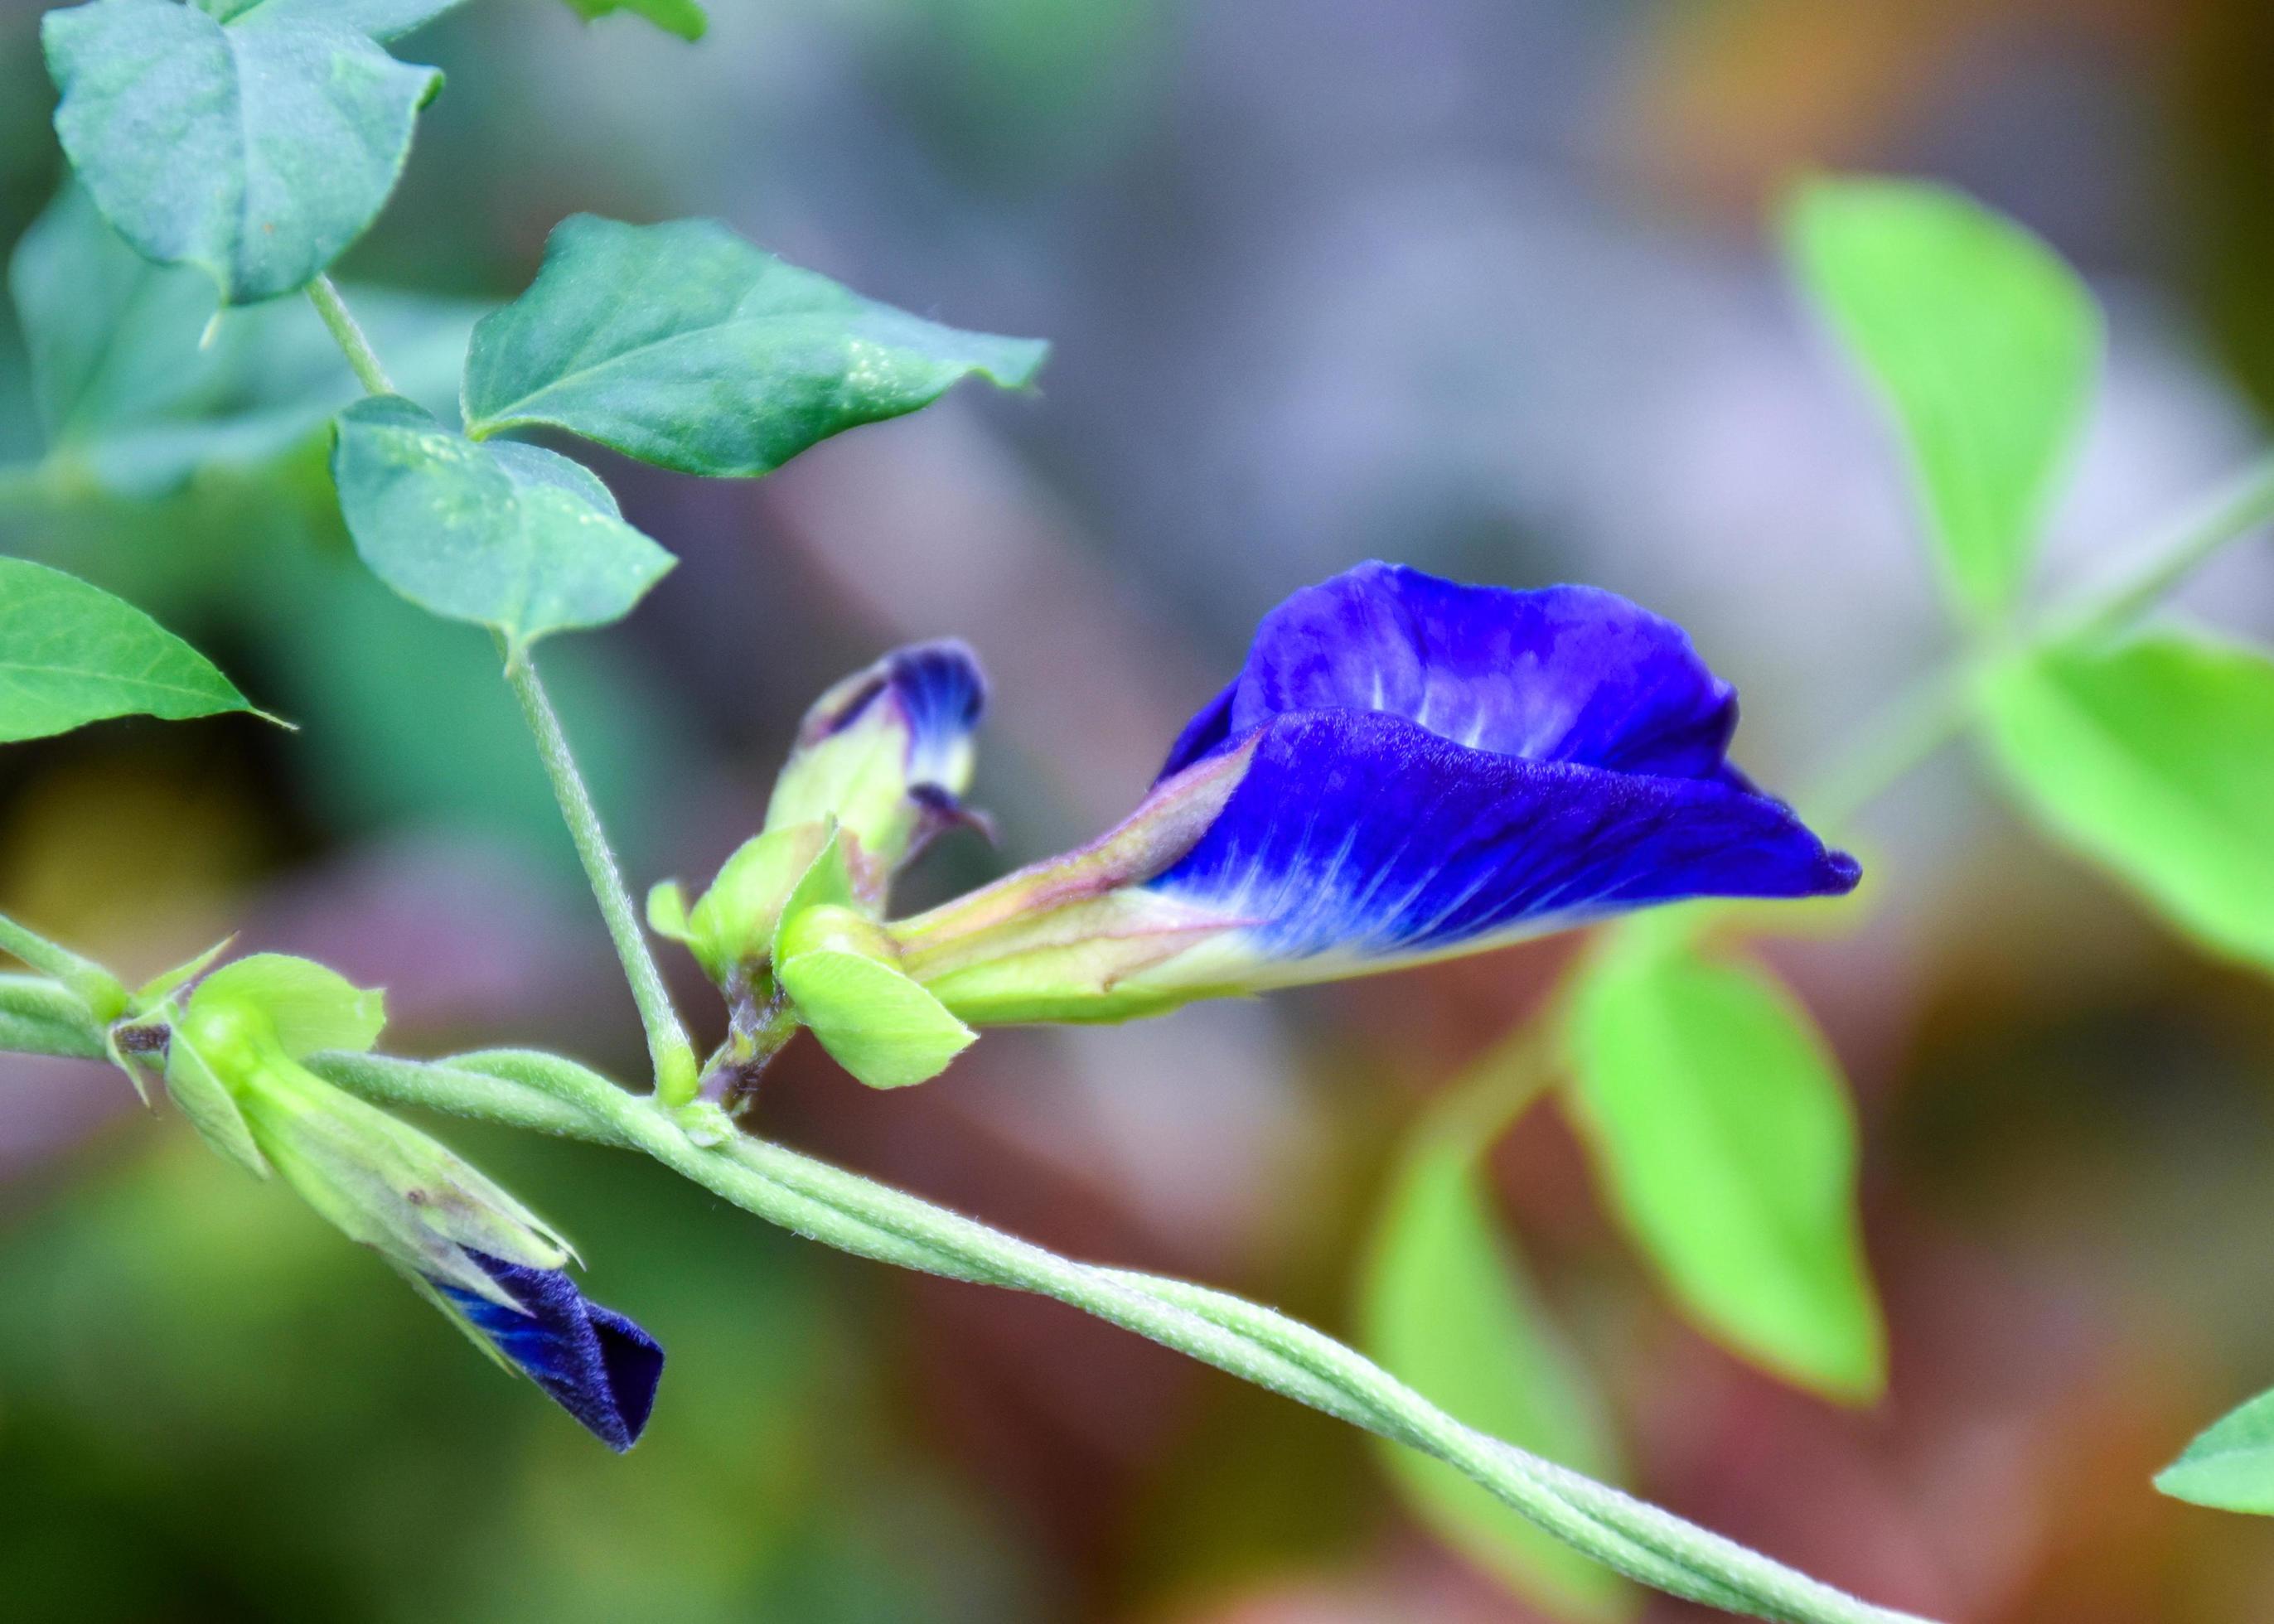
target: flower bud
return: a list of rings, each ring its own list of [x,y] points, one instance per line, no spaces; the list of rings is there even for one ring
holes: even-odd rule
[[[263,954],[223,967],[200,983],[175,1024],[168,1050],[168,1087],[208,1139],[257,1173],[275,1172],[335,1228],[377,1252],[495,1358],[531,1377],[586,1427],[618,1450],[629,1447],[644,1424],[662,1364],[661,1350],[633,1322],[586,1301],[564,1270],[573,1253],[561,1237],[506,1192],[438,1141],[317,1077],[301,1061],[317,1049],[368,1049],[384,1020],[381,998],[308,961]]]
[[[972,739],[985,706],[986,686],[975,656],[961,642],[947,641],[904,647],[828,690],[802,720],[794,749],[777,780],[764,826],[768,832],[832,822],[853,840],[859,860],[876,871],[874,904],[882,905],[882,883],[941,829],[972,817],[960,805],[975,763]]]

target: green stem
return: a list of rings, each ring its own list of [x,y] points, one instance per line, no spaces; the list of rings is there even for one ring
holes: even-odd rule
[[[1834,838],[1875,798],[1960,733],[1969,720],[1976,668],[1972,659],[1962,658],[1938,668],[1907,688],[1880,710],[1799,794],[1796,803],[1826,838]]]
[[[646,1035],[658,1095],[667,1104],[683,1104],[695,1097],[699,1071],[692,1045],[667,993],[596,808],[527,650],[511,650],[500,636],[505,678],[517,698],[636,1001]]]
[[[67,987],[42,977],[0,974],[0,1050],[88,1059],[105,1059],[107,1052],[102,1026],[81,997]]]
[[[547,1055],[502,1050],[430,1065],[372,1056],[321,1056],[315,1069],[338,1085],[380,1104],[420,1106],[636,1150],[757,1215],[836,1248],[907,1268],[1045,1295],[1343,1419],[1447,1461],[1545,1529],[1637,1581],[1705,1604],[1790,1624],[1905,1624],[1906,1616],[1860,1602],[1660,1510],[1465,1426],[1357,1353],[1314,1330],[1245,1300],[1186,1282],[1076,1263],[946,1210],[779,1146],[742,1137],[710,1147],[692,1140],[666,1111],[572,1062]]]
[[[320,274],[307,285],[306,294],[367,393],[377,395],[395,394],[394,387],[370,342],[347,306],[337,288],[328,274]]]
[[[105,968],[0,914],[0,950],[71,989],[99,1023],[114,1019],[126,1010],[130,996],[127,989]]]

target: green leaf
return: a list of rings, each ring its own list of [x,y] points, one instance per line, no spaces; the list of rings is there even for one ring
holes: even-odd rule
[[[188,1014],[194,1019],[231,1004],[260,1011],[276,1026],[276,1041],[295,1061],[324,1049],[343,1049],[360,1054],[379,1041],[380,1030],[387,1025],[387,995],[375,988],[359,987],[338,972],[308,959],[296,959],[286,953],[257,953],[225,965],[200,981],[190,996]]]
[[[1856,1129],[1838,1067],[1802,1009],[1765,972],[1751,965],[1707,962],[1640,922],[1615,929],[1577,986],[1570,1032],[1577,1111],[1614,1207],[1686,1311],[1729,1348],[1793,1380],[1845,1401],[1876,1395],[1885,1380],[1881,1321],[1863,1255],[1855,1207]]]
[[[707,29],[707,18],[697,0],[565,0],[568,6],[590,22],[621,11],[644,17],[657,26],[689,41],[699,40]]]
[[[1472,1145],[1458,1136],[1426,1129],[1415,1137],[1397,1170],[1374,1237],[1359,1304],[1365,1344],[1391,1372],[1469,1425],[1597,1478],[1616,1476],[1614,1452],[1598,1401],[1535,1297],[1482,1184]],[[1632,1611],[1633,1595],[1612,1573],[1534,1526],[1457,1470],[1410,1449],[1386,1445],[1381,1456],[1412,1512],[1440,1537],[1540,1607],[1566,1619],[1623,1616]]]
[[[0,558],[0,743],[64,733],[93,721],[132,714],[180,719],[229,711],[259,713],[212,664],[138,609],[66,574],[26,560]]]
[[[520,443],[476,446],[406,399],[390,396],[363,400],[341,416],[333,465],[343,513],[358,552],[377,575],[402,596],[439,615],[491,625],[519,649],[553,631],[608,624],[624,616],[674,564],[673,557],[621,519],[614,499],[596,476],[567,457]]]
[[[243,25],[327,24],[350,29],[382,42],[403,36],[462,4],[464,0],[194,0],[199,8],[219,21]]]
[[[523,296],[478,325],[469,356],[463,391],[467,429],[478,439],[510,428],[550,425],[666,468],[704,475],[763,475],[829,435],[928,405],[960,380],[976,373],[1006,387],[1028,385],[1047,352],[1043,342],[958,331],[862,298],[826,278],[790,266],[741,240],[717,222],[692,220],[644,227],[576,215],[554,229],[538,277]]]
[[[788,915],[779,934],[776,974],[805,1023],[832,1057],[859,1080],[874,1088],[893,1088],[921,1083],[940,1073],[977,1035],[892,961],[892,949],[871,921],[847,907],[821,903]]]
[[[1790,199],[1784,218],[1786,248],[1799,277],[1894,414],[1946,574],[1963,607],[1991,614],[2007,608],[2025,580],[2045,513],[2089,402],[2101,347],[2100,315],[2083,283],[2047,246],[2020,227],[1944,187],[1894,181],[1846,180],[1808,183]]]
[[[10,286],[28,346],[33,381],[52,458],[86,469],[108,492],[149,497],[176,491],[202,467],[256,467],[305,442],[362,393],[312,311],[292,300],[221,313],[211,279],[192,267],[154,266],[124,244],[77,185],[67,185],[19,240],[10,267]],[[481,307],[469,303],[360,287],[349,294],[410,397],[453,410],[467,342]]]
[[[1982,723],[1990,752],[2018,803],[2051,837],[2118,876],[2189,935],[2213,951],[2274,970],[2274,661],[2259,650],[2185,634],[2162,633],[2110,649],[2060,647],[1993,666],[1982,688]]]
[[[2165,1495],[2208,1507],[2256,1515],[2274,1515],[2274,1392],[2264,1393],[2226,1415],[2195,1438],[2176,1461],[2154,1477],[2155,1487]]]
[[[408,152],[417,113],[440,83],[435,71],[397,63],[363,34],[339,25],[281,21],[224,26],[200,10],[169,0],[99,0],[46,15],[41,31],[50,72],[61,94],[55,126],[73,167],[104,215],[142,255],[162,264],[193,264],[212,277],[226,304],[248,304],[298,289],[328,267],[367,227],[390,195]]]

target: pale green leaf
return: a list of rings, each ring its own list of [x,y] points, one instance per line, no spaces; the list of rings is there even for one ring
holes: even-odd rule
[[[50,72],[61,94],[55,126],[77,174],[104,215],[141,254],[162,264],[193,264],[211,276],[226,304],[247,304],[297,290],[328,267],[367,227],[390,195],[408,152],[417,113],[440,82],[433,70],[397,63],[362,34],[331,23],[222,24],[196,8],[167,0],[95,0],[46,15],[41,31]]]
[[[1457,1136],[1427,1131],[1417,1136],[1397,1168],[1375,1235],[1360,1302],[1364,1342],[1389,1372],[1468,1425],[1593,1477],[1615,1477],[1615,1455],[1599,1402],[1532,1291],[1508,1236],[1493,1212],[1471,1145]],[[1634,1595],[1613,1574],[1531,1523],[1457,1469],[1410,1449],[1385,1445],[1382,1455],[1407,1504],[1433,1531],[1523,1596],[1559,1617],[1594,1619],[1631,1613]]]
[[[2176,1461],[2155,1477],[2155,1486],[2167,1496],[2220,1509],[2265,1515],[2274,1515],[2274,1393],[2270,1391],[2237,1408],[2196,1437]]]
[[[312,310],[296,300],[217,312],[212,281],[190,267],[159,267],[142,258],[118,237],[77,185],[67,185],[19,240],[10,266],[10,287],[29,351],[33,382],[52,458],[85,469],[109,492],[148,497],[176,491],[200,468],[262,465],[308,440],[362,393]],[[481,308],[468,302],[356,287],[347,294],[409,397],[452,411],[469,335]]]
[[[1803,1010],[1762,970],[1748,964],[1708,962],[1639,922],[1614,931],[1577,984],[1570,1029],[1576,1110],[1613,1206],[1689,1315],[1735,1351],[1829,1395],[1854,1401],[1877,1395],[1884,1380],[1883,1328],[1861,1245],[1856,1202],[1856,1135],[1849,1098],[1835,1063]]]
[[[276,1039],[287,1055],[297,1058],[321,1050],[366,1051],[373,1046],[385,1023],[384,993],[358,988],[330,968],[308,959],[266,952],[234,961],[207,975],[192,993],[187,1015],[195,1019],[230,1005],[259,1011],[274,1025]]]
[[[93,721],[132,714],[180,719],[254,708],[209,661],[132,605],[68,575],[26,560],[0,558],[0,743],[62,733]]]
[[[2260,650],[2179,633],[2161,633],[2110,649],[2059,648],[1995,666],[1981,689],[1983,729],[1992,757],[2020,806],[2054,838],[2115,875],[2199,942],[2218,951],[2274,969],[2274,662]]]
[[[848,428],[905,414],[931,402],[960,379],[976,374],[1009,387],[1028,384],[1046,353],[1041,342],[959,331],[860,297],[824,276],[790,266],[741,240],[717,222],[692,220],[644,227],[576,215],[555,229],[538,276],[523,296],[478,325],[469,357],[464,387],[464,420],[477,439],[516,426],[551,425],[665,467],[703,475],[764,475],[816,442]]]
[[[590,22],[621,11],[643,17],[661,29],[691,41],[700,39],[707,28],[707,17],[698,0],[565,0],[570,8]]]
[[[481,447],[452,432],[409,401],[391,396],[365,400],[341,415],[333,465],[344,515],[359,553],[379,576],[403,596],[439,615],[490,625],[519,647],[559,630],[609,624],[625,615],[675,561],[661,547],[622,521],[606,486],[579,463],[538,447],[509,442]]]
[[[2080,280],[2046,245],[2018,226],[1946,188],[1921,184],[1861,179],[1811,182],[1794,194],[1785,217],[1786,246],[1799,276],[1894,415],[1946,573],[1962,605],[1990,613],[2007,607],[2026,579],[2048,507],[2090,402],[2102,341],[2099,312]]]

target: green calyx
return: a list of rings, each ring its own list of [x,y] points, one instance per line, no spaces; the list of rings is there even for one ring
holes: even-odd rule
[[[383,996],[306,959],[259,954],[224,966],[201,981],[172,1022],[164,1071],[168,1092],[210,1146],[257,1175],[279,1174],[320,1216],[418,1281],[456,1286],[498,1302],[509,1301],[466,1253],[471,1251],[536,1268],[559,1268],[571,1255],[566,1243],[507,1192],[436,1140],[320,1079],[302,1061],[321,1050],[365,1051],[374,1044],[384,1020]]]

